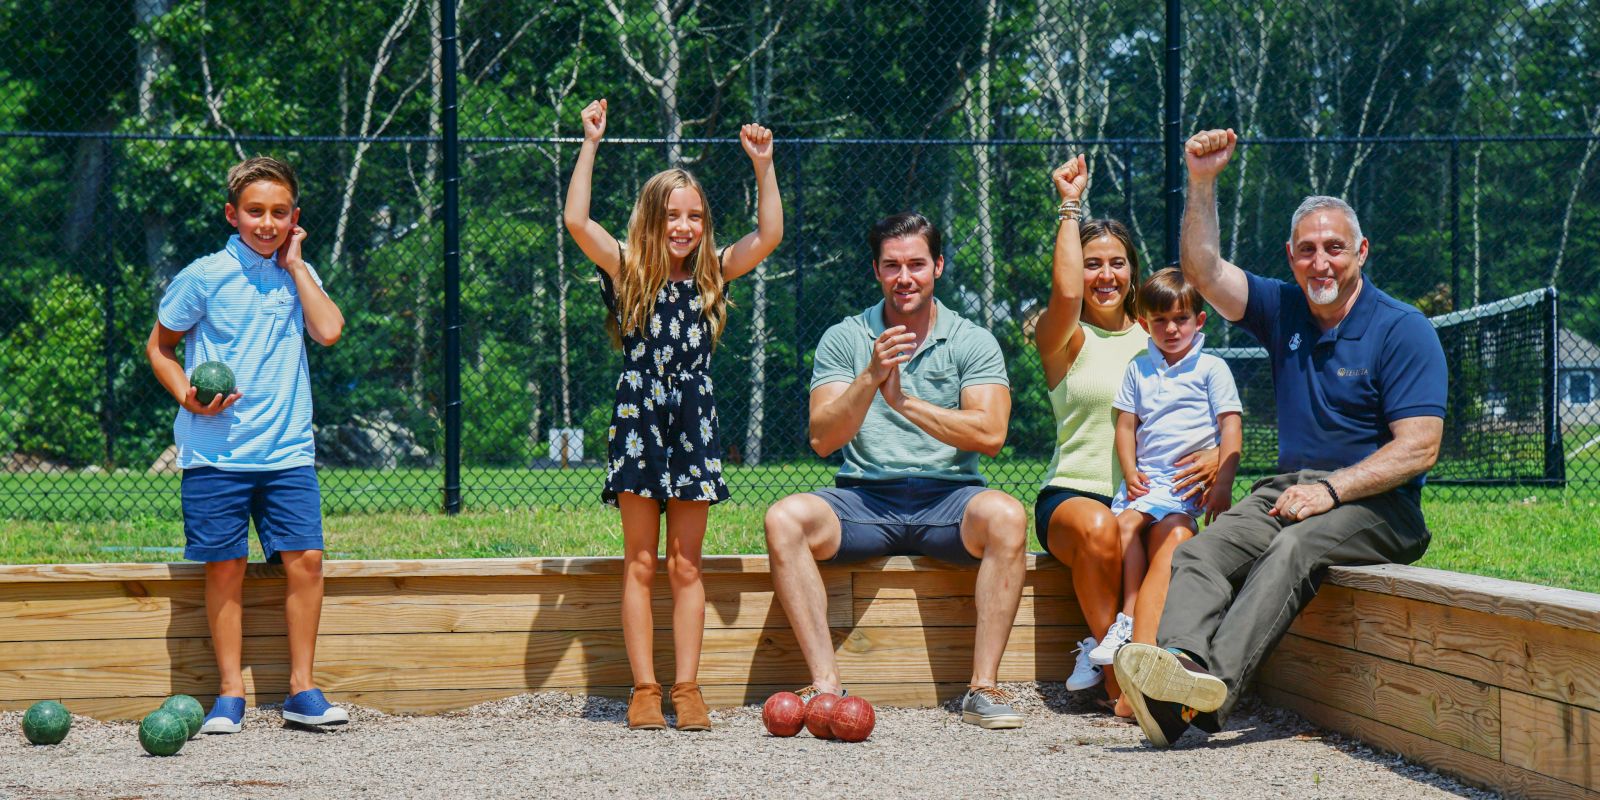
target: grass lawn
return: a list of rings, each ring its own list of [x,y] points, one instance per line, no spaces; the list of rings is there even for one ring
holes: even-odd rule
[[[1526,490],[1518,501],[1474,500],[1470,489],[1440,487],[1428,490],[1424,507],[1435,539],[1420,565],[1600,593],[1600,555],[1596,554],[1595,520],[1600,517],[1600,495],[1581,491]],[[452,517],[416,510],[346,513],[331,510],[326,523],[329,555],[333,558],[378,559],[614,555],[621,554],[620,528],[615,510],[592,504],[571,508],[540,506],[469,512]],[[109,520],[0,520],[0,563],[73,563],[181,560],[182,526],[175,506],[169,516]],[[706,553],[764,553],[761,523],[765,503],[728,503],[712,508],[704,549]],[[1017,492],[1031,501],[1032,488]],[[261,557],[252,540],[252,558]]]

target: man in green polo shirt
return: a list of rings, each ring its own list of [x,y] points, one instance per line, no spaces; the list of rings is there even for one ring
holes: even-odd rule
[[[993,334],[957,315],[934,298],[935,281],[943,272],[939,230],[920,214],[904,213],[880,220],[869,232],[873,270],[885,299],[828,329],[816,349],[810,395],[810,442],[819,456],[844,451],[835,488],[788,496],[769,508],[765,523],[773,580],[812,675],[812,684],[799,692],[806,699],[819,692],[843,693],[827,619],[827,594],[816,563],[845,563],[889,555],[925,555],[956,563],[979,564],[975,595],[978,615],[972,679],[962,704],[963,720],[989,729],[1021,727],[1022,719],[997,683],[998,669],[1017,609],[1025,570],[1026,515],[1021,504],[1007,493],[986,489],[978,467],[978,454],[997,455],[1005,440],[1010,410],[1009,385],[1002,354]]]

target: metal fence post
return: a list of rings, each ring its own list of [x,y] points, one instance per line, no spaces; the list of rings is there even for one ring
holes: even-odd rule
[[[1449,148],[1449,181],[1451,240],[1451,311],[1460,310],[1460,260],[1461,252],[1459,222],[1460,208],[1459,164],[1459,139],[1452,138]]]
[[[1561,425],[1558,371],[1559,356],[1558,295],[1557,287],[1551,286],[1546,289],[1543,324],[1545,343],[1544,361],[1545,433],[1545,485],[1564,489],[1566,481],[1563,437]]]
[[[1180,231],[1183,202],[1183,162],[1181,133],[1182,115],[1181,59],[1182,35],[1181,0],[1166,0],[1166,45],[1164,67],[1165,104],[1164,115],[1165,195],[1165,261],[1170,267],[1178,264]]]
[[[456,0],[443,0],[440,4],[442,39],[442,128],[445,295],[445,446],[444,509],[447,514],[457,514],[461,508],[460,464],[461,450],[461,340],[459,224],[459,184],[457,82]]]

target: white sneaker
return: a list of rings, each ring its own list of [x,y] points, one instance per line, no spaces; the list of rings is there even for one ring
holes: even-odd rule
[[[1090,651],[1096,648],[1096,640],[1091,636],[1079,642],[1076,650],[1077,656],[1074,670],[1066,682],[1066,688],[1070,691],[1082,691],[1093,687],[1101,683],[1105,679],[1101,667],[1090,662],[1089,655]]]
[[[1133,618],[1119,612],[1113,625],[1109,628],[1105,637],[1089,654],[1090,663],[1101,666],[1113,664],[1116,650],[1131,639],[1133,624]]]

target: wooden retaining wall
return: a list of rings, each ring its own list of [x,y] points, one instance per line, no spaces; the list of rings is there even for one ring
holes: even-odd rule
[[[623,697],[632,685],[620,629],[620,559],[612,558],[413,561],[329,561],[317,656],[317,680],[332,698],[393,712],[437,712],[527,692],[554,690]],[[202,568],[187,564],[0,566],[0,708],[18,708],[40,698],[64,699],[75,712],[103,718],[130,718],[147,712],[172,693],[190,693],[208,703],[218,684],[204,610]],[[841,671],[852,692],[886,705],[932,705],[964,690],[970,675],[975,612],[972,596],[976,572],[922,559],[892,558],[823,571]],[[704,559],[707,614],[700,678],[710,704],[724,706],[760,702],[773,691],[803,687],[810,679],[770,580],[766,557],[717,556]],[[1064,680],[1071,670],[1073,644],[1087,634],[1071,592],[1070,574],[1052,559],[1030,559],[1024,595],[1001,671],[1002,681]],[[251,564],[244,594],[245,676],[250,702],[281,702],[288,672],[283,616],[284,579],[280,568]],[[656,664],[660,680],[672,680],[670,595],[665,574],[655,580]]]
[[[1262,671],[1258,689],[1266,699],[1324,725],[1472,782],[1519,796],[1600,798],[1600,596],[1410,567],[1337,568]],[[625,696],[630,680],[619,627],[618,558],[329,561],[316,678],[334,699],[394,712],[434,713],[535,690]],[[0,708],[22,708],[39,699],[62,699],[75,712],[103,718],[136,718],[179,691],[209,701],[217,681],[204,614],[202,567],[190,564],[0,566]],[[830,621],[844,679],[853,692],[884,705],[931,705],[962,692],[970,673],[976,572],[925,559],[891,558],[823,571]],[[710,703],[721,706],[759,702],[773,691],[806,684],[807,673],[771,584],[765,556],[706,557],[707,622],[700,677]],[[1062,681],[1071,670],[1073,643],[1087,634],[1065,569],[1050,558],[1030,556],[1024,595],[1000,675],[1004,681]],[[251,702],[280,702],[287,688],[282,569],[252,564],[244,593],[246,683]],[[662,574],[655,597],[657,669],[663,681],[671,677],[670,596]]]
[[[1329,581],[1274,652],[1258,681],[1257,691],[1270,702],[1293,710],[1318,724],[1473,782],[1514,796],[1600,798],[1600,595],[1413,567],[1387,566],[1331,570]]]

